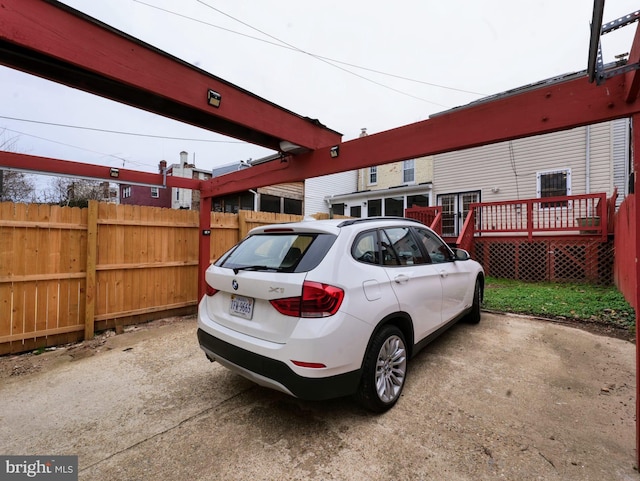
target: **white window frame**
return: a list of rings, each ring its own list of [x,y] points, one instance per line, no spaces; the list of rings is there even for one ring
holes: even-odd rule
[[[541,178],[545,175],[566,173],[566,192],[564,195],[568,196],[572,195],[571,178],[571,168],[562,168],[560,169],[556,169],[536,172],[536,196],[540,199],[544,199],[541,195]],[[571,207],[571,202],[568,202],[566,207]]]
[[[377,184],[378,173],[377,172],[377,166],[373,166],[368,168],[368,185],[373,185]]]
[[[154,198],[159,198],[159,188],[157,187],[151,187],[151,197]]]
[[[127,186],[122,188],[122,198],[127,198],[131,197],[131,186]]]
[[[403,161],[403,184],[415,184],[415,159],[411,159]],[[407,181],[407,176],[410,172],[411,179]]]

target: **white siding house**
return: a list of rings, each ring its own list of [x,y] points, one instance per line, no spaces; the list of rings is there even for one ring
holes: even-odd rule
[[[304,215],[312,215],[318,213],[324,213],[326,214],[330,212],[330,199],[332,195],[356,192],[358,179],[357,171],[349,171],[340,173],[306,179],[304,185]]]
[[[547,195],[574,195],[605,192],[609,197],[618,188],[619,199],[627,194],[629,163],[629,119],[620,119],[613,121],[547,134],[442,154],[434,156],[434,191],[436,204],[443,206],[443,232],[448,235],[458,235],[471,202],[488,202],[537,198]]]
[[[433,157],[418,158],[360,169],[355,173],[357,190],[353,190],[341,193],[335,188],[325,193],[325,201],[332,206],[332,211],[337,214],[342,214],[353,217],[380,216],[404,216],[404,210],[415,205],[422,206],[432,205]]]

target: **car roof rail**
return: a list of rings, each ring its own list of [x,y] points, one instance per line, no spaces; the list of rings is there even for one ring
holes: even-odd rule
[[[343,227],[352,225],[360,223],[380,221],[399,220],[405,221],[414,222],[418,224],[424,225],[423,223],[415,219],[397,216],[382,216],[378,217],[371,217],[361,218],[347,219],[340,223],[337,227]]]

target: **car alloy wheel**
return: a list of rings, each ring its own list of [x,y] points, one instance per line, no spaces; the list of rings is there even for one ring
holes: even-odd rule
[[[368,410],[379,413],[384,412],[394,406],[401,394],[407,376],[407,361],[408,355],[404,336],[401,330],[394,325],[385,325],[375,333],[371,340],[370,345],[364,359],[361,381],[355,396],[357,401]]]
[[[406,349],[403,341],[398,335],[394,335],[386,339],[381,347],[378,355],[375,379],[376,390],[381,402],[388,403],[395,401],[400,394],[403,386],[406,374]]]

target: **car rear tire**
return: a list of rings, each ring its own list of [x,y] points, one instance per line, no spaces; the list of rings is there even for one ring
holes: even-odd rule
[[[476,279],[474,290],[474,295],[471,310],[464,318],[465,322],[472,324],[479,324],[481,317],[481,286],[480,279]]]
[[[404,335],[400,329],[392,325],[386,325],[374,335],[364,359],[362,378],[356,394],[356,399],[364,408],[377,413],[382,413],[393,407],[401,395],[407,375],[407,350]]]

